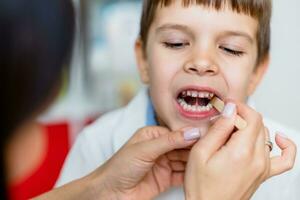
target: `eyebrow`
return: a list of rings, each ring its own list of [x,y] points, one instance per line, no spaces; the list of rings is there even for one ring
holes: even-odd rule
[[[156,29],[156,33],[162,32],[170,29],[173,29],[185,32],[189,34],[189,35],[193,35],[193,34],[189,27],[184,25],[176,24],[165,24],[161,26]]]
[[[221,34],[224,36],[233,36],[242,37],[246,39],[252,44],[254,43],[254,39],[248,34],[244,32],[238,31],[226,31]]]

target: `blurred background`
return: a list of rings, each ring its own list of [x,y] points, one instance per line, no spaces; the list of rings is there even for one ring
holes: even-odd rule
[[[88,123],[102,114],[113,109],[126,105],[136,93],[141,85],[135,63],[134,48],[134,43],[139,31],[139,21],[141,9],[141,0],[130,0],[126,1],[122,0],[90,0],[88,1],[75,1],[77,10],[78,21],[76,41],[70,75],[60,97],[51,109],[45,113],[40,119],[43,122],[53,122],[68,121],[70,128],[70,139],[72,144],[78,132]]]
[[[300,14],[299,10],[300,6],[300,1],[294,0],[285,1],[283,0],[275,0],[273,4],[272,33],[271,52],[271,65],[264,80],[254,96],[255,102],[257,109],[265,115],[290,127],[300,131],[300,122],[299,118],[300,112],[300,105],[299,107],[300,97],[299,89],[300,83],[300,64],[299,60],[300,46],[300,28],[299,24]]]
[[[55,133],[59,139],[54,144],[59,155],[48,169],[48,174],[35,176],[38,180],[45,175],[46,180],[32,191],[28,188],[33,188],[28,179],[34,177],[35,172],[19,183],[14,187],[14,191],[25,191],[27,196],[39,194],[52,188],[56,180],[64,160],[78,133],[88,124],[106,112],[124,105],[133,97],[141,86],[136,67],[134,53],[134,42],[138,34],[141,5],[141,0],[74,0],[77,14],[77,32],[72,64],[70,74],[66,74],[65,83],[60,96],[52,107],[38,119],[45,128],[47,134]],[[253,98],[257,109],[264,115],[300,131],[300,122],[297,118],[300,114],[300,96],[298,86],[300,86],[300,65],[299,61],[300,45],[300,28],[298,20],[300,19],[300,1],[294,0],[275,0],[274,5],[274,10],[272,24],[272,34],[271,65],[266,77]]]

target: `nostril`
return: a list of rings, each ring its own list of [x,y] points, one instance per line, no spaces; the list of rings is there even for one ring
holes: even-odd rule
[[[215,73],[215,71],[210,69],[211,70],[207,70],[207,73]]]
[[[190,62],[192,63],[188,63],[184,66],[184,70],[188,73],[203,74],[208,73],[206,74],[212,75],[216,74],[218,70],[218,67],[211,62],[201,63],[194,63]]]
[[[195,68],[190,68],[190,71],[197,72],[199,71]]]

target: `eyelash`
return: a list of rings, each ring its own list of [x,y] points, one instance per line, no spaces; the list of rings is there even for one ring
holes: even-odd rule
[[[234,56],[241,56],[245,53],[244,52],[235,50],[228,48],[224,47],[220,47],[220,49],[221,49],[227,53],[228,53]]]
[[[189,43],[178,42],[176,43],[167,42],[163,42],[164,46],[168,48],[177,50],[178,49],[182,49],[184,47],[189,45]],[[245,53],[244,52],[235,50],[225,47],[222,47],[221,45],[220,49],[221,49],[227,53],[232,55],[235,56],[241,56]]]
[[[189,45],[189,43],[179,42],[175,43],[177,42],[174,43],[168,42],[163,42],[164,46],[171,49],[180,49],[184,48],[184,47]]]

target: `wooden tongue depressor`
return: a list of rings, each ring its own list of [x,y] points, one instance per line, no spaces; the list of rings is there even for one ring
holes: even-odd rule
[[[223,110],[225,106],[225,104],[222,100],[217,97],[214,97],[210,102],[213,106],[216,109],[221,113]],[[247,126],[247,122],[238,115],[237,116],[235,123],[236,128],[240,130],[245,128]]]

